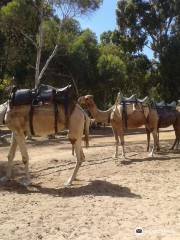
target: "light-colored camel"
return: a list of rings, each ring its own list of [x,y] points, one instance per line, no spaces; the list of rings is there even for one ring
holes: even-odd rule
[[[0,105],[0,125],[3,125],[4,124],[4,120],[5,114],[7,110],[8,104],[8,102],[6,102]]]
[[[25,141],[25,137],[31,134],[30,127],[30,119],[29,115],[31,106],[29,105],[13,106],[8,105],[8,108],[5,117],[5,123],[12,132],[12,137],[10,149],[8,155],[8,163],[7,172],[6,176],[0,180],[5,181],[11,179],[12,173],[12,165],[16,150],[18,144],[22,156],[22,160],[25,166],[25,172],[26,176],[22,183],[26,185],[30,184],[31,182],[29,171],[29,157]],[[83,110],[78,104],[74,104],[73,109],[71,105],[68,108],[68,112],[72,111],[69,115],[68,122],[67,121],[67,117],[65,114],[65,109],[63,105],[58,105],[58,109],[57,128],[58,132],[66,128],[69,130],[68,137],[75,151],[77,160],[72,176],[68,179],[67,185],[70,185],[75,178],[77,174],[79,168],[81,164],[85,158],[81,144],[82,141],[83,131],[85,131],[85,138],[86,144],[88,144],[89,120],[87,115]],[[54,104],[49,104],[40,106],[34,108],[33,119],[33,125],[34,131],[36,136],[46,136],[54,133],[55,128],[54,127],[55,118],[54,111]]]
[[[5,114],[7,110],[8,104],[8,102],[6,102],[0,105],[0,126],[3,125],[4,125],[4,120]],[[8,144],[8,140],[7,142],[6,137],[10,134],[5,134],[7,135],[0,136],[0,141],[3,143]]]
[[[102,111],[98,109],[95,103],[92,95],[87,95],[79,98],[78,101],[81,104],[86,106],[96,121],[106,122],[110,121],[114,134],[116,143],[116,147],[115,156],[117,159],[118,155],[119,137],[121,142],[122,150],[122,157],[125,158],[124,141],[124,134],[126,129],[125,124],[125,122],[123,114],[123,106],[119,103],[121,102],[119,94],[118,97],[114,106],[106,111]],[[157,140],[157,136],[158,116],[156,110],[146,107],[142,108],[140,104],[137,104],[136,108],[134,104],[129,104],[127,107],[126,111],[127,115],[127,125],[128,129],[132,129],[140,127],[143,125],[145,125],[153,135],[154,140],[154,144],[151,152],[150,155],[152,158],[155,148],[156,148],[158,143]]]

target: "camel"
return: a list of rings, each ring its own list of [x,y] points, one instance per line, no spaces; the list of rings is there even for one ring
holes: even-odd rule
[[[110,108],[106,111],[102,111],[98,109],[94,101],[94,99],[92,95],[88,95],[80,97],[78,100],[79,103],[86,106],[96,121],[106,122],[110,122],[112,127],[113,132],[115,137],[116,147],[115,154],[115,158],[118,158],[118,154],[119,138],[121,143],[122,149],[122,158],[126,159],[125,158],[124,141],[124,134],[126,129],[125,124],[123,113],[123,105],[120,104],[121,100],[121,94],[118,94],[115,105]],[[127,108],[126,115],[127,113],[127,123],[128,129],[137,128],[143,126],[141,125],[145,125],[153,135],[154,141],[154,143],[150,156],[153,157],[154,151],[157,146],[158,142],[157,141],[157,136],[158,116],[156,110],[146,107],[142,108],[142,104],[137,104],[137,107],[133,104],[129,104],[126,108]],[[133,99],[136,96],[132,96]]]
[[[4,124],[4,120],[5,114],[7,110],[8,102],[6,102],[0,105],[0,125],[3,125]]]
[[[4,120],[5,114],[7,110],[8,102],[6,102],[0,105],[0,126],[3,125],[4,125]],[[7,134],[3,136],[0,136],[0,141],[5,144],[8,144],[8,142],[5,137],[7,136]]]
[[[177,103],[176,111],[178,112],[178,130],[179,128],[178,132],[179,130],[178,135],[179,137],[180,135],[180,100],[178,100]],[[176,147],[178,150],[178,147],[180,141],[180,137],[177,138],[179,139],[176,138],[173,146],[177,145],[175,146],[178,146]]]
[[[57,133],[64,129],[69,129],[68,137],[75,151],[77,160],[75,167],[71,176],[68,180],[66,186],[71,185],[75,179],[80,166],[85,159],[85,158],[81,144],[82,141],[83,131],[85,132],[85,141],[88,146],[89,119],[89,118],[82,108],[79,105],[79,104],[73,101],[65,105],[63,104],[57,104],[56,127],[55,124],[55,107],[54,103],[43,104],[33,107],[33,117],[29,115],[32,110],[32,105],[30,104],[13,106],[9,101],[5,117],[5,123],[8,128],[12,131],[12,136],[11,143],[8,155],[8,164],[6,176],[1,179],[1,181],[6,181],[11,179],[12,175],[12,166],[17,146],[18,145],[22,156],[22,160],[24,164],[25,168],[25,177],[22,181],[22,184],[26,186],[30,184],[31,180],[29,172],[29,157],[25,141],[25,137],[32,134],[32,129],[35,136],[46,136],[52,134],[56,131]]]
[[[173,145],[170,150],[173,150],[175,147],[175,145],[177,149],[180,139],[180,113],[176,107],[175,103],[173,102],[170,104],[165,104],[164,100],[159,103],[156,103],[155,108],[157,109],[158,117],[159,115],[158,128],[158,143],[159,141],[159,128],[166,128],[172,125],[174,125],[173,126],[175,133],[175,137],[176,137],[174,142]],[[148,147],[147,148],[149,149],[150,136],[150,132],[147,130]],[[159,147],[159,144],[158,145]]]

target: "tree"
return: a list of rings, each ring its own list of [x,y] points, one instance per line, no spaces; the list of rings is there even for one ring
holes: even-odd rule
[[[170,0],[153,0],[149,1],[145,0],[129,0],[131,1],[123,0],[118,1],[116,15],[117,13],[117,22],[119,29],[119,33],[120,39],[125,48],[131,52],[142,51],[144,46],[146,46],[153,50],[156,56],[156,57],[160,57],[162,53],[163,49],[167,42],[170,35],[173,34],[173,30],[177,20],[177,17],[179,14],[178,0],[168,1]]]
[[[162,93],[162,98],[167,100],[168,101],[178,100],[180,97],[180,67],[179,69],[180,63],[180,36],[178,37],[176,36],[171,39],[168,46],[164,51],[163,56],[161,56],[161,62],[159,68],[159,69],[161,76],[161,81],[160,90]]]
[[[164,100],[170,100],[170,96],[177,98],[178,92],[179,91],[177,87],[180,76],[175,66],[173,68],[169,61],[170,58],[175,65],[179,62],[172,56],[173,49],[179,49],[179,35],[178,35],[180,23],[180,4],[179,0],[171,0],[173,1],[165,0],[119,0],[118,2],[116,14],[117,14],[117,19],[119,39],[121,46],[127,54],[135,57],[141,53],[145,46],[149,48],[153,51],[155,59],[152,62],[151,70],[155,79],[150,81],[152,83],[151,88],[156,89]],[[178,75],[173,75],[173,69]],[[147,79],[153,79],[150,75]],[[147,82],[147,83],[149,87],[149,82]]]
[[[63,31],[63,25],[68,19],[76,16],[80,16],[83,14],[87,14],[88,12],[96,10],[101,4],[102,0],[87,0],[85,1],[79,0],[26,0],[14,0],[2,8],[2,16],[6,19],[8,24],[15,26],[15,33],[20,34],[25,38],[30,41],[32,45],[36,48],[37,54],[36,60],[35,75],[35,88],[39,85],[41,79],[50,62],[56,54],[59,46],[60,45],[59,38]],[[56,34],[57,37],[55,45],[51,53],[47,59],[43,67],[40,68],[41,64],[41,60],[44,43],[44,24],[46,20],[55,22],[57,31]],[[34,12],[31,14],[26,15],[30,17],[32,21],[36,21],[34,25],[30,25],[34,29],[29,29],[24,27],[22,19],[25,15],[23,9],[24,10],[27,11],[27,9]],[[55,9],[59,11],[58,17],[55,18],[54,13]],[[27,29],[33,31],[26,31]]]
[[[6,5],[13,0],[1,0],[0,4],[0,8]]]
[[[97,61],[99,54],[96,37],[94,33],[88,29],[86,29],[77,36],[70,47],[69,52],[69,64],[71,71],[75,77],[78,87],[80,88],[82,93],[88,91],[86,90],[93,91],[96,87],[97,80],[98,76],[97,69]]]
[[[100,80],[99,81],[99,91],[98,95],[101,95],[103,98],[105,103],[111,102],[112,103],[114,102],[115,98],[117,95],[117,91],[121,89],[121,90],[124,89],[124,85],[126,76],[126,66],[123,60],[122,52],[121,51],[119,47],[114,45],[110,43],[111,44],[102,44],[100,47],[100,55],[98,59],[97,66]]]

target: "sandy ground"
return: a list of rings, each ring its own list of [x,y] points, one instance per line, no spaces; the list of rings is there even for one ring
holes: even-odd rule
[[[75,164],[75,159],[71,154],[71,147],[67,140],[62,136],[55,140],[39,139],[28,143],[30,158],[30,167],[33,184],[27,188],[21,186],[18,182],[23,176],[23,166],[18,150],[14,163],[13,180],[5,184],[0,184],[0,240],[33,240],[37,239],[50,240],[112,240],[146,239],[149,240],[171,240],[180,239],[180,151],[176,150],[172,151],[168,150],[173,142],[174,134],[171,129],[167,129],[160,134],[162,149],[153,159],[147,158],[146,147],[146,135],[139,131],[135,131],[134,134],[126,136],[126,143],[127,161],[121,161],[121,159],[115,161],[112,157],[115,149],[113,136],[109,129],[104,130],[98,130],[91,137],[90,147],[84,150],[86,159],[79,171],[78,178],[70,188],[65,188],[64,185],[70,175]],[[7,155],[9,146],[0,145],[0,177],[4,176],[7,163]],[[142,233],[136,233],[137,229],[142,230]]]

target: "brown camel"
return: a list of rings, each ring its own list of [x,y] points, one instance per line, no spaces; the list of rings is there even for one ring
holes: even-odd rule
[[[106,111],[102,111],[98,109],[95,103],[92,95],[88,95],[80,97],[78,100],[79,103],[86,106],[96,121],[106,122],[110,122],[114,133],[116,144],[116,148],[115,155],[116,159],[118,157],[118,153],[119,139],[120,138],[122,149],[122,157],[125,158],[124,143],[124,134],[126,129],[125,124],[123,113],[123,105],[119,104],[121,102],[120,98],[120,94],[119,94],[117,99],[115,105]],[[154,150],[158,143],[157,140],[157,132],[158,116],[156,110],[148,108],[148,107],[142,109],[141,104],[137,104],[137,107],[133,104],[129,104],[126,108],[127,109],[126,114],[127,112],[127,125],[128,129],[137,128],[143,126],[141,125],[145,125],[153,135],[154,141],[154,145],[152,150],[149,156],[153,156]]]
[[[175,133],[175,140],[172,147],[171,148],[172,151],[176,145],[177,149],[180,139],[180,113],[179,111],[175,109],[175,106],[171,107],[172,103],[170,104],[165,104],[164,102],[160,102],[162,103],[156,104],[156,107],[159,118],[158,125],[158,143],[159,141],[159,128],[166,128],[172,125],[174,125],[173,126]],[[149,147],[150,137],[150,133],[147,129],[148,149]],[[159,147],[159,144],[158,145]]]
[[[178,127],[179,131],[178,129],[179,133],[178,131],[178,137],[179,135],[178,139],[176,138],[173,146],[175,146],[176,144],[178,150],[178,146],[180,141],[180,100],[176,101],[178,102],[176,109],[176,112],[177,110],[179,114],[178,115]]]
[[[22,183],[27,186],[31,181],[29,171],[29,157],[25,141],[25,136],[31,135],[32,131],[32,124],[33,126],[33,131],[36,136],[46,136],[54,133],[55,129],[54,122],[55,122],[54,105],[53,103],[48,103],[50,104],[40,105],[33,108],[33,118],[34,119],[30,120],[31,105],[27,104],[27,105],[12,106],[9,103],[5,117],[5,123],[12,132],[12,137],[10,149],[8,155],[8,163],[7,172],[6,176],[0,180],[5,181],[11,179],[12,173],[12,165],[16,150],[18,144],[22,156],[22,160],[25,166],[25,172],[26,176]],[[85,159],[83,151],[81,144],[82,141],[83,131],[85,131],[85,141],[88,146],[88,137],[89,119],[87,115],[79,105],[73,102],[73,103],[66,105],[66,107],[62,104],[57,104],[57,116],[56,127],[57,133],[64,129],[69,129],[68,137],[75,151],[77,160],[72,176],[68,179],[67,185],[70,185],[76,177],[79,168],[81,164]]]

